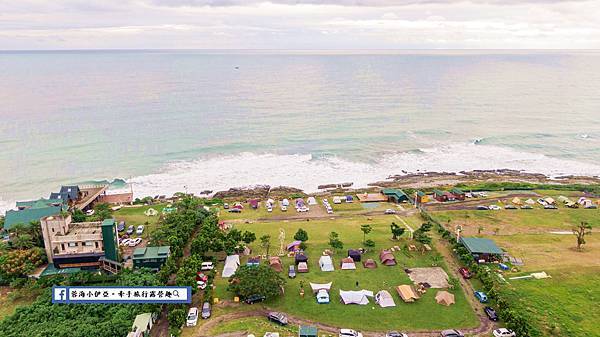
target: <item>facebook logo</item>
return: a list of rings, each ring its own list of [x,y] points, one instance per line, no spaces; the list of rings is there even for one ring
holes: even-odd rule
[[[68,303],[69,296],[68,287],[60,287],[54,286],[52,290],[52,303]]]

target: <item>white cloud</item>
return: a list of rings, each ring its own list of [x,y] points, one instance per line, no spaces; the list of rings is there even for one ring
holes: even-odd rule
[[[302,49],[487,48],[600,48],[600,1],[518,0],[497,0],[477,1],[455,0],[344,0],[338,1],[296,0],[256,1],[226,0],[76,0],[46,1],[38,0],[0,1],[0,49],[126,48],[205,48],[209,49],[232,48]]]

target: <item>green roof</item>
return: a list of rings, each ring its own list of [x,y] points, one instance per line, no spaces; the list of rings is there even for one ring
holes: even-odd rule
[[[152,247],[148,247],[138,248],[134,250],[133,257],[134,260],[142,259],[146,259],[167,258],[170,253],[170,246],[154,246]]]
[[[23,201],[17,201],[15,205],[19,208],[31,207],[32,208],[40,208],[57,205],[64,205],[64,200],[60,199],[49,199],[41,198],[37,200]]]
[[[115,224],[115,219],[111,218],[112,219],[107,219],[103,220],[102,225],[103,226],[114,226]]]
[[[461,190],[457,188],[454,188],[450,190],[451,193],[461,195],[459,194],[463,194],[465,193]]]
[[[416,191],[417,195],[421,197],[426,196],[426,193],[422,191],[417,191],[417,193]]]
[[[439,195],[443,195],[444,193],[445,192],[438,189],[434,189],[433,192],[434,194]]]
[[[299,334],[301,337],[306,336],[317,336],[317,328],[314,326],[300,326],[299,329]]]
[[[33,221],[37,221],[44,217],[59,214],[62,210],[60,206],[49,206],[51,207],[32,208],[28,208],[21,210],[10,210],[6,212],[5,220],[4,225],[4,229],[9,230],[13,226],[20,223],[28,225]]]
[[[63,268],[59,269],[54,266],[53,264],[49,264],[42,272],[39,277],[48,276],[62,274],[71,274],[76,273],[81,271],[81,268],[77,267],[69,268]]]
[[[408,198],[408,197],[402,190],[394,189],[384,189],[380,192],[383,194],[387,196],[397,196],[395,197],[400,198],[404,197]]]
[[[460,240],[470,253],[496,254],[502,254],[503,252],[492,240],[483,238],[469,238],[461,237]]]

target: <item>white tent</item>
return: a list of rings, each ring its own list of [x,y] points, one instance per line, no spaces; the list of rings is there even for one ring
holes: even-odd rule
[[[392,307],[396,306],[392,296],[387,290],[380,290],[375,296],[375,300],[377,304],[384,308],[387,307]]]
[[[311,196],[312,197],[308,197],[307,202],[307,204],[312,205],[317,205],[317,202],[315,198]]]
[[[313,283],[311,281],[310,285],[313,292],[314,293],[315,293],[322,289],[328,291],[331,289],[332,282],[330,282],[325,284],[321,284]]]
[[[534,200],[530,198],[531,199],[529,199],[524,202],[531,205],[535,204],[535,201]]]
[[[147,209],[144,213],[147,216],[156,216],[158,213],[159,212],[152,208]]]
[[[339,292],[341,300],[343,304],[351,304],[366,305],[370,303],[368,297],[373,297],[373,292],[368,290],[352,291],[348,291],[340,290]]]
[[[289,200],[284,198],[281,202],[282,207],[283,206],[287,206],[285,207],[289,206],[290,202],[289,204]]]
[[[341,268],[343,270],[355,270],[356,268],[356,266],[354,260],[351,258],[350,257],[342,259]]]
[[[227,256],[222,274],[222,277],[227,278],[232,276],[237,270],[240,264],[240,262],[239,255],[229,255],[231,256]]]
[[[340,204],[341,202],[341,198],[338,196],[334,196],[333,199],[333,203],[336,204]]]
[[[321,256],[319,260],[319,263],[321,270],[325,272],[334,271],[334,266],[331,257],[328,255],[323,255],[325,256]]]

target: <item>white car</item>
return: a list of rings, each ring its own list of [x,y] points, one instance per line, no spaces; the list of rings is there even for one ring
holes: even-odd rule
[[[136,234],[139,235],[141,235],[143,233],[144,229],[144,225],[139,225],[136,230]]]
[[[140,242],[141,244],[142,239],[140,238],[134,238],[136,239],[131,239],[128,244],[130,247],[134,247],[137,246]]]
[[[95,211],[92,209],[86,211],[86,215],[89,216],[94,215]]]
[[[490,210],[501,210],[502,208],[500,206],[496,205],[491,205],[487,208]]]
[[[309,210],[309,208],[305,206],[301,207],[300,206],[297,210],[297,212],[308,212]]]
[[[516,337],[516,333],[511,330],[504,328],[498,328],[500,329],[493,330],[493,336],[496,337]]]
[[[328,214],[333,214],[333,211],[331,207],[327,207],[327,209],[326,210]]]
[[[549,204],[542,198],[538,198],[537,201],[540,205],[545,206]]]
[[[124,239],[121,241],[121,245],[125,246],[129,245],[129,243],[133,240],[129,239]]]
[[[363,337],[362,333],[359,332],[351,329],[340,329],[339,336],[340,337]]]
[[[287,206],[281,206],[281,210],[282,212],[286,212],[287,210]]]
[[[186,326],[195,326],[197,325],[198,317],[198,309],[197,307],[193,307],[189,310],[186,321]]]
[[[395,214],[396,212],[395,210],[391,209],[386,209],[384,212],[384,214]]]
[[[201,271],[206,271],[214,269],[214,265],[213,262],[202,262],[201,265]]]
[[[267,208],[267,212],[272,212],[273,210],[273,208],[269,205]]]

